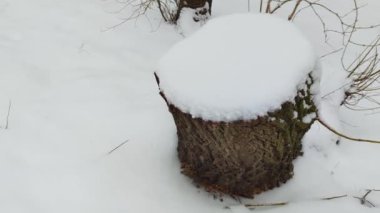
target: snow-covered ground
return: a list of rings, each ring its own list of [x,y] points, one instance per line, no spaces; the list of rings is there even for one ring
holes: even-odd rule
[[[180,174],[176,153],[176,133],[173,120],[158,92],[153,73],[161,56],[171,47],[193,31],[196,25],[189,22],[177,28],[162,23],[156,12],[113,28],[124,17],[128,16],[128,10],[117,12],[123,6],[114,0],[0,0],[0,127],[0,212],[41,213],[61,212],[96,213],[139,212],[248,212],[239,201],[227,198],[222,202],[203,191],[194,187],[189,179]],[[358,143],[342,140],[339,146],[335,145],[336,137],[316,123],[304,138],[304,155],[295,161],[295,177],[281,187],[259,195],[254,200],[241,200],[242,203],[253,204],[289,202],[286,206],[258,208],[253,211],[278,212],[378,212],[380,207],[372,208],[361,204],[354,196],[363,196],[367,189],[380,189],[380,145]],[[353,136],[380,139],[380,115],[375,112],[356,112],[333,107],[340,94],[333,94],[324,100],[323,117],[333,126]],[[339,61],[333,55],[322,61],[323,72],[322,91],[326,93],[338,87],[342,74]],[[320,26],[315,18],[299,18],[295,21],[313,43],[320,55],[330,51],[329,45],[324,45]],[[213,11],[215,17],[233,13],[247,11],[247,1],[215,0]],[[380,22],[380,0],[367,0],[368,6],[363,9],[360,21],[365,24]],[[380,33],[379,29],[373,29],[359,36],[364,40],[371,40]],[[351,7],[346,0],[332,0],[331,4],[343,10]],[[367,197],[375,206],[380,206],[380,192],[373,192]],[[330,200],[320,198],[347,195],[343,198]],[[257,1],[252,1],[252,13],[257,11]],[[9,102],[11,106],[8,114]]]

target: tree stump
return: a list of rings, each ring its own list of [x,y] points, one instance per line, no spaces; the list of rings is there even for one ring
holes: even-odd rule
[[[302,145],[301,141],[304,135],[310,128],[314,121],[317,109],[312,99],[311,88],[313,84],[313,77],[309,73],[309,77],[305,84],[305,88],[299,90],[293,102],[288,101],[282,104],[280,109],[250,121],[218,122],[206,121],[183,112],[166,100],[164,93],[160,93],[166,102],[173,117],[177,128],[178,144],[177,150],[181,165],[182,173],[189,177],[198,185],[213,193],[218,192],[234,196],[239,196],[251,198],[256,194],[276,187],[290,179],[293,175],[293,160],[302,154]],[[156,79],[159,86],[159,78],[156,74]]]
[[[212,20],[197,32],[175,46],[161,59],[159,67],[155,74],[161,95],[166,102],[176,124],[178,139],[178,152],[182,173],[189,177],[198,185],[204,187],[207,191],[226,194],[233,196],[250,197],[284,183],[293,176],[293,160],[302,153],[302,139],[313,123],[317,111],[315,94],[319,78],[314,71],[316,63],[312,46],[291,23],[265,15],[236,15]],[[253,30],[246,26],[254,26]]]

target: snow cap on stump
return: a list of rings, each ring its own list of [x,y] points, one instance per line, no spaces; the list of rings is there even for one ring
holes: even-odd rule
[[[251,120],[277,109],[286,101],[292,101],[297,94],[297,90],[305,81],[309,73],[314,69],[316,62],[316,56],[311,44],[294,24],[271,15],[257,14],[236,14],[211,20],[198,31],[177,44],[160,60],[157,71],[160,81],[160,88],[169,103],[175,106],[183,112],[190,114],[194,117],[212,121],[222,121]]]

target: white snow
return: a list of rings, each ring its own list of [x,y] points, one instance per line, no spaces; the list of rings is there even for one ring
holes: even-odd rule
[[[354,196],[363,196],[368,188],[380,189],[380,176],[380,145],[350,142],[342,138],[340,146],[335,145],[337,137],[316,123],[303,140],[303,155],[294,162],[294,178],[280,187],[261,194],[253,199],[237,201],[227,197],[221,202],[202,190],[195,187],[188,178],[181,175],[176,152],[177,139],[175,125],[165,103],[159,95],[153,72],[161,56],[183,38],[174,27],[161,23],[159,13],[155,11],[113,29],[107,30],[130,15],[129,10],[115,13],[124,5],[113,0],[0,0],[0,213],[191,213],[272,212],[276,213],[319,212],[333,213],[342,212],[379,212],[380,192],[373,192],[367,198],[378,207],[372,208],[361,204]],[[343,132],[356,137],[380,139],[380,116],[378,110],[359,112],[337,107],[343,92],[339,90],[321,99],[321,114],[326,122]],[[344,85],[339,58],[333,55],[322,60],[323,76],[321,80],[321,92],[322,96]],[[320,55],[331,51],[331,47],[324,44],[320,24],[311,11],[307,10],[295,22],[311,40]],[[213,3],[213,17],[247,11],[247,0],[218,0]],[[376,24],[380,18],[380,0],[367,0],[368,6],[361,9],[363,15],[360,19],[362,24]],[[249,212],[242,203],[259,204],[274,202],[290,202],[287,206],[259,208]],[[351,9],[346,0],[323,0],[336,8]],[[371,40],[380,33],[378,28],[362,34],[363,41]],[[345,194],[349,197],[322,202],[320,198]],[[9,128],[5,130],[9,101],[12,101],[9,119]],[[251,12],[258,11],[258,4],[251,0]],[[127,140],[125,144],[110,154],[107,153]]]
[[[265,114],[269,111],[277,110],[282,103],[292,100],[296,94],[299,85],[305,83],[306,77],[315,68],[316,56],[311,43],[302,34],[295,25],[285,20],[268,15],[260,14],[236,14],[211,20],[195,33],[177,44],[160,60],[157,71],[160,81],[160,87],[169,102],[185,112],[205,120],[220,121],[249,120]]]

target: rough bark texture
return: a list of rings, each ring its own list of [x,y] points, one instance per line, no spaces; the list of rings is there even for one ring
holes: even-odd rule
[[[183,173],[193,179],[196,184],[204,187],[211,192],[219,192],[234,196],[253,197],[253,195],[278,186],[292,177],[293,173],[293,166],[292,161],[301,154],[301,140],[313,122],[313,120],[305,121],[304,117],[317,111],[311,97],[310,88],[313,82],[310,74],[306,87],[299,91],[293,102],[286,102],[282,104],[281,109],[250,121],[220,122],[205,121],[198,118],[194,118],[189,114],[182,112],[173,105],[167,104],[174,118],[177,129],[178,141],[178,154],[181,164]],[[160,93],[164,99],[164,94]]]
[[[204,6],[206,2],[212,2],[209,0],[179,0],[179,4],[183,6],[184,7],[188,7],[194,9],[199,8]]]
[[[212,0],[179,0],[178,2],[178,6],[177,13],[175,17],[175,21],[177,21],[179,19],[181,12],[183,8],[189,8],[196,9],[193,19],[197,22],[198,21],[204,20],[208,18],[208,15],[211,15]],[[205,6],[207,2],[209,6],[207,9]]]

